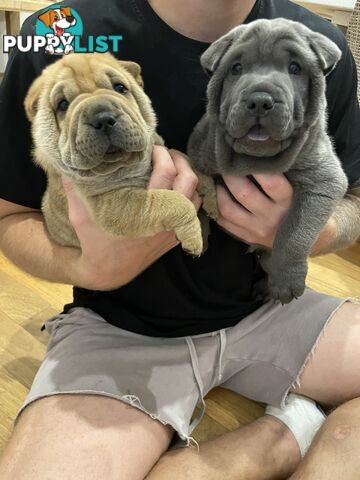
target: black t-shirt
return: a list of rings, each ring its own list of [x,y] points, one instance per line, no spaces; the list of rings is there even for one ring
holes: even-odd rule
[[[246,253],[247,247],[224,232],[212,222],[208,251],[197,260],[185,254],[180,247],[174,248],[127,285],[113,291],[103,292],[74,288],[74,302],[65,307],[65,311],[74,306],[89,307],[116,326],[146,335],[168,337],[198,334],[234,325],[261,305],[251,299],[252,285],[262,274],[255,255]],[[199,58],[208,45],[185,37],[173,30],[157,16],[146,0],[68,0],[65,5],[72,7],[78,12],[84,22],[84,35],[123,35],[118,58],[137,61],[142,67],[146,91],[151,99],[159,120],[159,131],[168,146],[184,151],[191,131],[204,112],[207,78],[200,65]],[[28,87],[45,65],[55,60],[44,53],[21,53],[14,51],[10,58],[1,89],[0,106],[0,197],[22,205],[39,208],[46,185],[44,173],[33,164],[30,156],[31,142],[29,126],[24,114],[23,101]],[[341,32],[325,20],[286,0],[258,0],[247,19],[247,23],[257,19],[283,17],[302,22],[309,27],[326,35],[338,44],[344,55],[336,69],[328,78],[329,133],[333,137],[337,152],[352,185],[360,178],[360,118],[356,92],[357,85],[355,64]],[[25,22],[21,34],[30,35],[35,33],[36,13]]]

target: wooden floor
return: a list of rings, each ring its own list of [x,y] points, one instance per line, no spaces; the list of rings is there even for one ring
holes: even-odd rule
[[[11,434],[13,418],[24,399],[31,385],[34,376],[44,355],[48,336],[46,332],[39,332],[43,321],[59,311],[65,303],[71,300],[71,287],[53,284],[38,280],[20,271],[0,254],[0,452]],[[337,296],[360,296],[360,243],[348,250],[316,259],[311,261],[308,285],[319,291]],[[200,441],[216,436],[245,424],[263,414],[262,407],[231,392],[217,388],[207,396],[207,413],[196,431],[195,438]]]

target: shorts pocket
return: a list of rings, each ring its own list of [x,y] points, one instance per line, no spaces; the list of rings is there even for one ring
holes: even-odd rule
[[[55,332],[59,325],[62,319],[64,318],[65,314],[58,314],[54,316],[45,321],[41,328],[42,332],[45,329],[50,336]]]
[[[70,331],[74,330],[78,327],[82,327],[81,317],[74,312],[74,314],[70,311],[66,313],[61,313],[54,316],[50,318],[45,322],[43,326],[43,330],[46,330],[50,337],[49,342],[53,345],[56,336],[58,338],[58,333],[65,330]],[[65,326],[71,327],[66,329]]]
[[[88,327],[95,324],[99,324],[99,321],[107,323],[104,319],[95,314],[88,309],[80,308],[74,308],[65,313],[60,313],[48,319],[42,326],[42,330],[46,330],[50,337],[49,340],[48,349],[70,334],[81,329]]]

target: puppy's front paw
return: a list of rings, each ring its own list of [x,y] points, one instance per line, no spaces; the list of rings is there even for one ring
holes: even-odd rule
[[[286,269],[282,270],[280,269],[275,272],[272,272],[269,276],[269,291],[272,299],[280,301],[283,305],[289,303],[295,298],[299,298],[304,293],[305,287],[305,282],[307,270],[307,266],[294,269]]]
[[[196,216],[192,221],[187,224],[175,228],[175,233],[177,238],[180,242],[182,246],[183,250],[189,253],[194,256],[200,256],[203,252],[203,241],[201,229],[200,222]]]
[[[185,241],[181,242],[183,250],[188,253],[194,256],[194,257],[198,257],[202,255],[203,251],[203,244],[202,240],[196,239],[195,238],[189,241]]]

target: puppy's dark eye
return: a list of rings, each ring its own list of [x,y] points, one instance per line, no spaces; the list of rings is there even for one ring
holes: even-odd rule
[[[231,71],[232,75],[240,75],[242,72],[242,67],[241,63],[236,63],[232,65]]]
[[[299,64],[295,62],[291,62],[288,68],[288,72],[292,75],[298,75],[300,74],[302,70],[300,65]]]
[[[124,94],[125,94],[129,91],[128,90],[124,85],[120,83],[116,83],[113,88],[115,88],[113,89],[119,93]]]
[[[64,112],[68,109],[69,105],[69,102],[65,99],[63,99],[58,103],[57,110]]]

